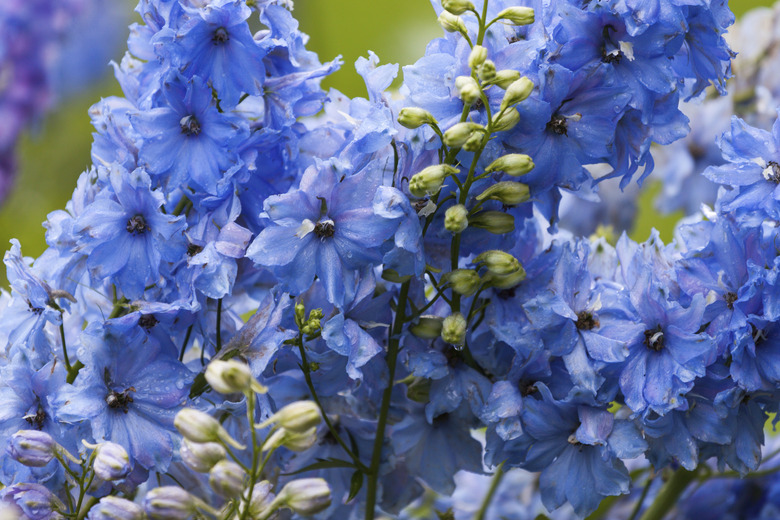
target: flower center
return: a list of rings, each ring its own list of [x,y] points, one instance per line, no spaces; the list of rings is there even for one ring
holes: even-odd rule
[[[130,394],[130,392],[135,392],[134,387],[130,387],[121,392],[113,390],[106,396],[105,400],[110,409],[121,409],[124,413],[128,413],[128,405],[133,402],[133,398]]]
[[[43,429],[44,423],[46,418],[46,414],[39,402],[35,413],[30,413],[24,416],[25,421],[39,431]]]
[[[567,125],[567,121],[565,117],[555,113],[547,124],[546,129],[553,132],[558,135],[568,135]]]
[[[592,313],[585,311],[581,311],[577,316],[576,327],[580,330],[591,330],[594,328],[599,326],[599,322],[597,318],[594,317]]]
[[[771,160],[767,165],[767,167],[763,170],[762,174],[767,181],[772,182],[776,184],[780,184],[780,164]]]
[[[147,225],[143,216],[138,214],[129,219],[127,222],[126,229],[128,232],[134,235],[143,233],[151,228]]]
[[[138,321],[138,325],[148,331],[155,326],[159,322],[154,315],[151,314],[147,315],[142,315]]]
[[[229,36],[227,31],[225,27],[220,27],[213,33],[212,41],[214,45],[219,45],[223,44],[229,40]]]
[[[335,226],[333,220],[327,219],[329,220],[322,220],[316,223],[314,227],[314,231],[315,235],[321,239],[333,237],[335,232]]]
[[[728,309],[733,310],[733,306],[734,302],[738,299],[738,295],[733,292],[729,292],[724,295],[724,296]]]
[[[182,133],[188,136],[197,136],[201,131],[201,127],[198,121],[194,115],[188,115],[181,118],[180,122],[180,126]]]
[[[755,325],[751,324],[752,332],[752,336],[754,343],[756,347],[769,338],[765,330],[761,329],[757,329]]]
[[[665,346],[664,341],[664,335],[662,331],[660,325],[654,329],[644,331],[645,339],[644,343],[648,348],[657,352],[662,350]]]

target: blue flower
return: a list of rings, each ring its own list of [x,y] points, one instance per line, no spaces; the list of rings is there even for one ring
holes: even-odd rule
[[[178,353],[174,350],[166,350],[140,327],[93,323],[88,326],[81,337],[82,347],[78,354],[86,366],[82,368],[74,385],[63,387],[56,400],[57,419],[68,424],[89,423],[95,442],[110,441],[122,445],[133,460],[145,468],[165,471],[173,455],[174,440],[173,417],[186,401],[193,375],[176,357]]]
[[[170,74],[163,84],[161,106],[129,116],[133,126],[142,139],[139,151],[139,160],[151,175],[162,177],[162,185],[172,188],[187,184],[211,194],[217,194],[225,191],[229,180],[239,167],[238,147],[248,135],[246,122],[236,116],[218,111],[213,101],[211,91],[200,77],[193,77],[186,83],[175,74]]]
[[[259,265],[269,267],[292,293],[299,294],[307,290],[317,275],[325,286],[328,300],[338,306],[343,305],[346,294],[354,294],[356,273],[366,266],[379,264],[382,259],[381,246],[395,231],[398,224],[397,219],[387,219],[376,214],[372,207],[372,196],[378,188],[378,172],[371,167],[338,180],[334,164],[323,163],[319,169],[311,167],[305,172],[298,190],[267,198],[263,207],[272,223],[258,235],[249,247],[246,256]]]
[[[87,264],[93,277],[99,280],[110,277],[129,299],[142,296],[146,286],[158,283],[161,260],[178,260],[184,252],[182,231],[184,225],[183,218],[161,212],[164,197],[160,192],[150,190],[151,181],[145,170],[139,169],[130,172],[114,164],[109,171],[110,188],[101,192],[79,217],[76,223],[79,251],[89,255]]]

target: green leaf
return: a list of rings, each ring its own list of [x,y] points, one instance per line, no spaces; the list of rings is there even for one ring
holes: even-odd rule
[[[204,371],[194,377],[193,383],[191,387],[189,396],[191,400],[192,399],[199,396],[210,389],[210,385],[207,383]]]
[[[360,470],[356,470],[353,474],[351,478],[350,491],[347,502],[351,501],[352,499],[356,497],[362,487],[364,479],[363,474]]]
[[[356,469],[356,466],[352,462],[333,458],[329,458],[327,459],[317,459],[317,462],[316,462],[296,471],[288,473],[281,473],[286,476],[299,474],[304,472],[322,469],[341,468],[351,468]]]

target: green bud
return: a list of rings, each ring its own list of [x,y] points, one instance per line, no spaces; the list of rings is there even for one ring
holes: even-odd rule
[[[415,324],[410,327],[411,334],[424,339],[433,339],[440,336],[442,328],[442,318],[435,316],[421,316]]]
[[[315,402],[311,401],[296,401],[285,406],[275,413],[265,421],[257,426],[257,428],[264,428],[272,424],[276,424],[280,427],[293,433],[301,433],[306,432],[319,425],[321,418],[319,409]]]
[[[502,171],[511,176],[519,176],[527,173],[533,169],[534,164],[530,156],[523,154],[507,154],[495,160],[485,169],[485,173],[491,173],[497,171]]]
[[[512,83],[520,79],[521,75],[519,71],[514,70],[510,69],[505,69],[497,72],[492,82],[503,89],[507,89]]]
[[[474,11],[475,8],[472,2],[467,0],[442,0],[442,7],[447,11],[454,15],[460,15],[467,11]]]
[[[475,198],[479,201],[486,200],[497,200],[506,205],[513,206],[519,204],[528,200],[530,196],[528,186],[519,182],[509,181],[501,181],[489,187]]]
[[[331,491],[326,481],[321,478],[305,478],[287,482],[273,501],[283,507],[288,508],[299,515],[304,516],[310,516],[326,509],[331,505]]]
[[[500,107],[501,110],[513,106],[529,97],[534,87],[534,85],[532,81],[526,77],[521,77],[510,84],[507,88]]]
[[[227,498],[239,497],[243,491],[246,475],[242,468],[236,462],[225,460],[221,460],[212,467],[209,472],[209,484],[214,491],[221,496]]]
[[[444,278],[450,286],[453,291],[464,296],[471,296],[476,292],[480,284],[480,277],[477,271],[465,269],[458,269],[446,274]]]
[[[479,45],[475,45],[470,53],[468,60],[468,64],[471,69],[475,69],[484,63],[487,58],[487,49],[483,46]]]
[[[447,209],[445,213],[444,228],[454,234],[462,233],[468,226],[468,211],[465,206],[461,204],[457,204]]]
[[[469,218],[469,225],[475,227],[481,228],[493,234],[505,234],[514,231],[515,227],[514,218],[512,215],[499,211],[483,211]]]
[[[243,393],[251,390],[258,393],[267,393],[267,388],[262,385],[253,377],[249,368],[246,364],[233,359],[227,361],[217,360],[212,361],[208,366],[205,373],[205,377],[211,387],[218,392],[224,394],[239,393]]]
[[[301,323],[305,320],[305,307],[303,303],[297,303],[295,306],[295,314],[296,322]]]
[[[409,399],[416,402],[426,404],[430,401],[430,396],[431,380],[423,377],[414,377],[407,384],[407,390],[406,394]]]
[[[482,148],[483,144],[484,137],[481,132],[476,132],[463,144],[462,149],[466,151],[473,152],[477,152]]]
[[[475,258],[475,263],[480,263],[486,267],[491,273],[499,275],[505,275],[515,273],[522,268],[520,262],[510,254],[504,251],[498,250],[489,250],[482,253]]]
[[[417,197],[423,197],[427,195],[433,195],[437,193],[441,187],[446,177],[449,175],[458,173],[458,169],[452,166],[444,164],[440,164],[427,167],[412,177],[409,182],[409,190],[411,194]]]
[[[317,441],[316,427],[313,427],[308,430],[303,432],[292,432],[283,428],[275,430],[267,439],[262,447],[262,451],[265,452],[283,446],[292,451],[301,452],[311,448]]]
[[[496,74],[496,68],[494,62],[490,60],[485,60],[482,64],[479,69],[478,75],[481,81],[486,82],[491,82],[495,78]]]
[[[482,278],[485,284],[500,290],[509,289],[516,286],[524,280],[526,276],[526,271],[521,267],[513,273],[501,275],[489,272]]]
[[[461,18],[452,14],[447,11],[443,11],[438,18],[439,23],[446,32],[458,32],[465,35],[468,32],[465,24]]]
[[[400,110],[397,121],[403,126],[410,129],[415,129],[425,124],[434,124],[436,123],[435,119],[431,113],[421,108],[413,107],[407,107]]]
[[[520,113],[514,108],[510,108],[505,111],[499,113],[493,116],[493,129],[497,132],[510,130],[516,126],[520,119]]]
[[[441,336],[444,341],[455,346],[461,346],[464,344],[465,340],[467,325],[465,317],[460,313],[455,313],[448,316],[443,320]]]
[[[534,23],[535,18],[533,8],[516,6],[507,8],[498,13],[497,19],[503,19],[511,21],[514,25],[526,25]]]
[[[470,76],[458,76],[455,81],[455,85],[459,92],[459,96],[468,107],[472,105],[480,98],[481,90],[479,84]]]
[[[191,408],[184,408],[176,414],[174,421],[174,425],[179,432],[187,439],[193,442],[199,443],[214,442],[220,442],[228,444],[237,449],[245,449],[245,447],[232,438],[229,434],[219,422],[211,416],[204,412]]]
[[[460,148],[479,130],[484,130],[483,126],[475,123],[467,122],[462,122],[454,125],[445,132],[443,138],[444,144],[450,147]]]
[[[182,443],[180,450],[181,459],[189,468],[202,473],[206,473],[218,462],[225,459],[228,455],[225,449],[221,444],[214,442],[200,443],[192,442],[185,438]]]

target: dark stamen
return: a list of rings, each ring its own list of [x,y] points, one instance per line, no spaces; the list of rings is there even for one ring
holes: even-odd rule
[[[315,226],[314,231],[315,235],[322,239],[327,238],[333,237],[335,232],[334,222],[331,220],[326,220],[318,222]]]
[[[566,118],[557,114],[552,116],[551,120],[546,124],[546,129],[553,132],[558,135],[568,135],[567,122]]]
[[[180,123],[181,132],[188,136],[197,136],[201,131],[201,127],[199,122],[194,115],[188,115],[181,118]]]
[[[660,325],[654,329],[644,331],[645,339],[644,343],[648,348],[657,352],[662,350],[665,346],[664,341],[664,335],[662,331]]]
[[[127,221],[126,229],[129,233],[134,234],[141,234],[147,231],[151,228],[147,225],[143,216],[139,214],[132,217]]]
[[[738,299],[738,295],[733,292],[729,292],[724,295],[724,296],[728,309],[733,310],[733,306],[734,302]]]
[[[780,165],[776,162],[770,161],[767,166],[762,172],[765,179],[776,184],[780,184]]]
[[[148,331],[155,326],[159,322],[154,315],[151,314],[147,315],[142,315],[138,321],[138,325]]]
[[[586,311],[582,311],[576,316],[578,317],[576,325],[579,330],[591,330],[594,328],[599,326],[599,322],[597,318],[591,313]]]
[[[219,27],[214,33],[213,38],[212,36],[212,41],[214,45],[218,45],[223,44],[229,40],[229,36],[227,30],[223,27]]]
[[[128,413],[128,405],[133,402],[133,397],[128,394],[132,391],[136,391],[132,386],[121,392],[113,390],[105,397],[106,402],[111,409],[121,409],[124,413]]]

